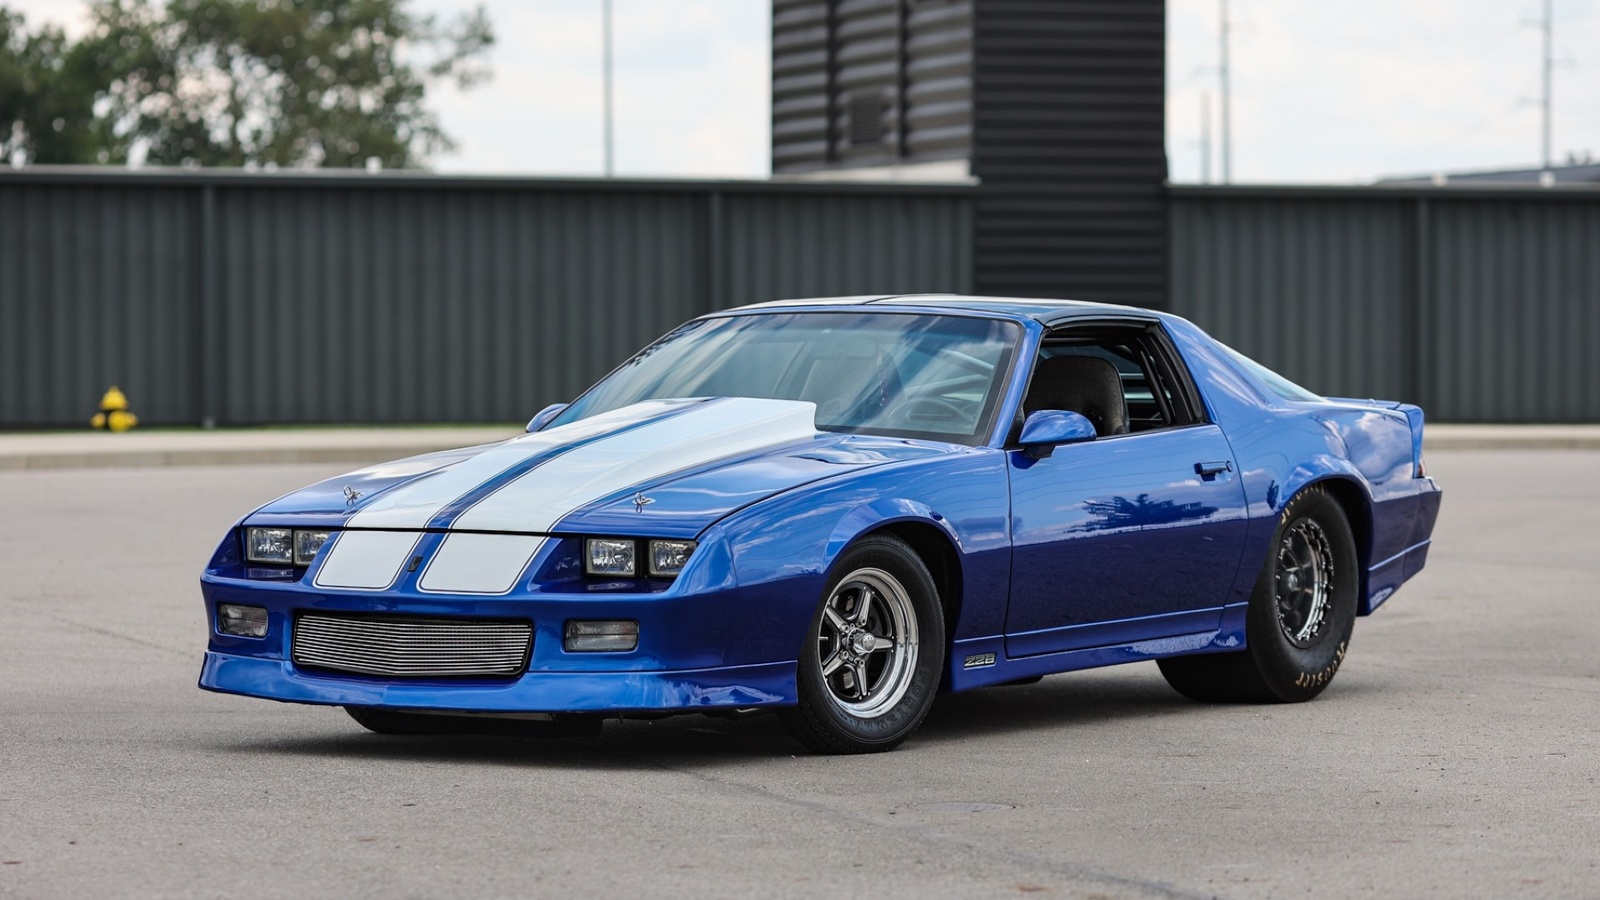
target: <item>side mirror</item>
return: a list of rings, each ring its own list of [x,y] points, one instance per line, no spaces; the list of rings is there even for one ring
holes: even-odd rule
[[[526,432],[531,433],[541,430],[563,412],[570,405],[566,403],[557,403],[547,406],[530,419],[526,427]]]
[[[1021,431],[1019,442],[1031,458],[1040,459],[1050,456],[1056,446],[1093,440],[1098,436],[1095,428],[1088,418],[1077,412],[1054,410],[1039,410],[1027,416]]]

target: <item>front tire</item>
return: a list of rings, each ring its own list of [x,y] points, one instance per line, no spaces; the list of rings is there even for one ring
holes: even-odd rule
[[[889,535],[873,535],[858,542],[841,555],[808,630],[797,672],[798,706],[779,711],[791,734],[814,751],[835,754],[889,751],[904,742],[922,722],[932,704],[944,666],[945,630],[939,595],[925,564],[905,543]]]
[[[1246,617],[1246,649],[1238,652],[1161,659],[1158,664],[1169,685],[1188,698],[1205,702],[1302,702],[1314,698],[1327,687],[1343,662],[1353,629],[1360,580],[1359,559],[1349,523],[1340,505],[1320,487],[1311,487],[1296,495],[1285,508],[1250,599]]]

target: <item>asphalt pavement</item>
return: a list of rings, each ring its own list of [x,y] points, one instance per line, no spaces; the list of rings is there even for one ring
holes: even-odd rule
[[[194,686],[207,628],[195,579],[213,547],[236,516],[276,495],[341,470],[338,465],[93,468],[0,472],[0,896],[26,897],[993,897],[1600,896],[1600,552],[1600,451],[1550,450],[1430,450],[1429,467],[1447,489],[1430,566],[1372,617],[1358,621],[1348,660],[1320,700],[1295,706],[1205,706],[1179,698],[1150,663],[1050,677],[1033,686],[998,688],[941,698],[922,730],[898,752],[866,757],[810,756],[770,716],[732,721],[693,716],[654,722],[609,722],[599,738],[385,737],[365,733],[339,711],[203,693]]]

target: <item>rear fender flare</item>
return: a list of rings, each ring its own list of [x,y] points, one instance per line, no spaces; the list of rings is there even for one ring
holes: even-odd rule
[[[1272,513],[1279,514],[1292,498],[1301,491],[1315,484],[1332,479],[1340,479],[1351,482],[1359,487],[1369,515],[1373,499],[1366,477],[1348,460],[1330,455],[1319,455],[1287,472]]]
[[[1329,455],[1320,455],[1288,472],[1274,514],[1279,516],[1292,497],[1309,488],[1337,482],[1335,498],[1351,519],[1349,523],[1355,540],[1360,572],[1359,596],[1364,604],[1368,593],[1368,568],[1371,564],[1374,500],[1367,479],[1349,460]],[[1350,510],[1346,499],[1352,488],[1359,498],[1359,510]]]

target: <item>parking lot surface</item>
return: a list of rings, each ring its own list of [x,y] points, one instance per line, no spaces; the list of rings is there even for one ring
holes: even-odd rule
[[[865,757],[810,756],[769,716],[732,721],[690,716],[654,722],[609,722],[600,738],[384,737],[365,733],[340,711],[209,694],[194,688],[207,628],[195,579],[222,532],[240,514],[282,492],[339,471],[337,466],[165,468],[0,472],[0,896],[41,897],[1009,896],[1600,896],[1600,451],[1431,452],[1428,463],[1447,491],[1429,567],[1374,616],[1358,621],[1350,653],[1333,686],[1316,702],[1291,706],[1205,706],[1179,698],[1148,662],[941,698],[922,730],[899,752]]]

